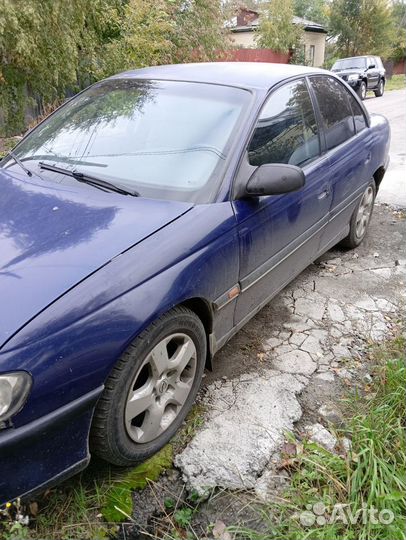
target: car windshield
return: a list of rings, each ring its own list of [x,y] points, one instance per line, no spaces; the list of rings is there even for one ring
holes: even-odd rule
[[[145,197],[207,203],[218,189],[220,176],[231,145],[232,134],[250,97],[250,92],[237,88],[210,84],[169,81],[144,81],[132,79],[110,79],[94,85],[70,101],[29,134],[14,150],[14,155],[28,168],[46,178],[54,181],[70,183],[76,181],[70,176],[66,176],[42,169],[40,163],[55,164],[59,167],[84,173],[134,190]],[[13,169],[19,167],[15,160],[10,156],[1,163],[2,167]]]
[[[366,68],[366,57],[355,57],[353,58],[348,58],[339,60],[335,62],[332,68],[332,71],[337,71],[349,69],[362,69]]]

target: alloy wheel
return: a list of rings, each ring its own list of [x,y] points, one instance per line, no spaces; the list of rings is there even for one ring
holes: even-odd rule
[[[355,230],[357,238],[361,238],[365,235],[372,212],[373,208],[374,198],[374,193],[373,189],[370,185],[364,193],[362,198],[359,204],[358,209],[356,220]]]
[[[124,420],[127,433],[131,439],[137,443],[145,443],[154,440],[170,426],[179,414],[192,388],[196,373],[197,365],[197,354],[196,347],[191,337],[183,333],[177,333],[164,338],[150,351],[133,381],[128,395],[124,413]]]

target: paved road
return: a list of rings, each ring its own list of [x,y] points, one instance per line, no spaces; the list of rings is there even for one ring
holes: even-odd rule
[[[387,117],[390,123],[392,132],[390,154],[391,161],[389,169],[384,178],[378,198],[382,202],[398,206],[406,207],[406,110],[406,89],[386,92],[382,98],[368,97],[364,102],[366,107],[370,113],[377,113],[382,114]]]

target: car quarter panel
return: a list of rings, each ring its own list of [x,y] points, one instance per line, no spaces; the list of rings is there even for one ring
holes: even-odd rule
[[[37,317],[17,334],[0,353],[0,371],[14,370],[18,362],[19,369],[25,369],[33,375],[34,384],[28,401],[22,411],[13,420],[15,426],[20,426],[72,401],[102,384],[119,356],[132,340],[157,317],[190,298],[199,297],[211,303],[238,282],[238,241],[234,216],[230,202],[197,206],[181,218],[170,224],[111,262],[78,285]],[[232,324],[233,302],[215,320],[215,332],[220,335],[228,331]]]

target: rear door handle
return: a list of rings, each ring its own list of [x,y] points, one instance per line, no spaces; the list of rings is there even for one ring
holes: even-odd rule
[[[365,160],[365,164],[368,164],[370,162],[371,158],[371,153],[368,153],[368,154]]]

